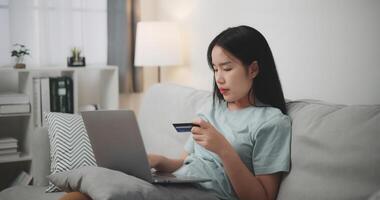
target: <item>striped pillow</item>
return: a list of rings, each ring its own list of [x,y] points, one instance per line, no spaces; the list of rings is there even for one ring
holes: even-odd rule
[[[61,113],[48,112],[50,113],[44,113],[48,126],[48,132],[50,144],[50,157],[51,165],[50,163],[51,174],[62,172],[79,168],[85,166],[96,166],[96,162],[90,142],[81,115]],[[57,187],[53,183],[49,182],[49,186],[45,192],[51,192],[62,191]]]

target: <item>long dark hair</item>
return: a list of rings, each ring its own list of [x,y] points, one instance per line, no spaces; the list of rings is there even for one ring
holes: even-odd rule
[[[219,46],[230,53],[242,62],[247,71],[249,66],[255,61],[257,61],[259,66],[259,73],[254,79],[250,92],[250,98],[255,98],[254,95],[263,103],[277,108],[281,110],[283,114],[287,114],[284,96],[272,53],[266,40],[262,34],[254,28],[247,26],[239,26],[226,29],[214,38],[208,47],[207,56],[209,66],[213,71],[213,67],[211,54],[214,47]],[[214,95],[214,104],[216,96],[220,100],[224,100],[223,96],[218,89],[214,75],[214,87],[213,91]]]

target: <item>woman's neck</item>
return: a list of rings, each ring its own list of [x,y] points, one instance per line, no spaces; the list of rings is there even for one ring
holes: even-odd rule
[[[230,111],[238,110],[243,109],[250,106],[254,106],[255,104],[255,98],[252,99],[247,96],[246,97],[233,102],[227,102],[227,106]]]

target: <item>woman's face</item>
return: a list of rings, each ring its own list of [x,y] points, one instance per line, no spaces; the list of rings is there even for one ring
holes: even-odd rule
[[[217,85],[220,92],[223,96],[226,101],[230,103],[234,103],[241,107],[245,107],[250,105],[249,98],[249,92],[254,78],[257,74],[258,70],[257,64],[251,64],[247,71],[239,60],[227,51],[219,46],[215,46],[212,51],[211,55],[213,64],[215,80]]]

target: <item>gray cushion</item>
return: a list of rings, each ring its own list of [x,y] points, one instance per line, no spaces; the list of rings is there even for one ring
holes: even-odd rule
[[[154,200],[187,199],[191,200],[195,198],[201,200],[218,200],[212,193],[201,190],[187,184],[175,185],[154,185],[142,180],[118,171],[110,170],[105,168],[88,166],[90,167],[84,167],[70,171],[53,174],[49,176],[50,181],[65,191],[81,191],[81,192],[89,195],[93,200],[122,200],[129,199],[138,200],[142,199],[147,200]]]
[[[46,187],[36,186],[15,186],[6,189],[0,192],[0,199],[3,200],[57,200],[61,198],[65,193],[63,192],[49,193],[45,193]]]
[[[285,178],[282,183],[278,197],[279,200],[300,199],[332,199],[336,200],[361,199],[366,199],[380,187],[380,105],[364,106],[357,105],[353,106],[333,105],[316,101],[300,101],[288,103],[288,107],[289,113],[292,119],[292,168],[290,173]]]

